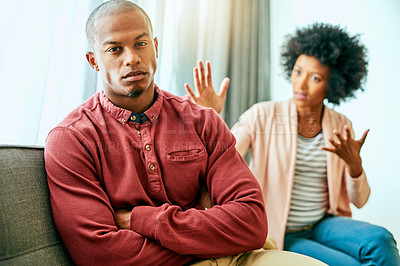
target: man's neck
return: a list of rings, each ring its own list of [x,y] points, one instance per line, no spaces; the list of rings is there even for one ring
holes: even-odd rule
[[[142,113],[148,109],[153,103],[154,95],[154,88],[151,95],[143,95],[143,94],[137,97],[125,97],[127,98],[122,100],[124,100],[124,105],[122,108],[129,110],[136,113]]]
[[[146,90],[140,95],[136,97],[131,96],[115,95],[109,95],[105,90],[105,93],[111,102],[115,105],[121,108],[137,113],[142,113],[148,109],[153,103],[155,93],[155,89],[153,85],[151,90],[150,87]]]

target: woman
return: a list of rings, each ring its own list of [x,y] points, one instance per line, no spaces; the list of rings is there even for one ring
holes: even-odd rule
[[[362,164],[360,152],[368,133],[368,129],[359,140],[355,140],[351,122],[344,116],[325,106],[324,99],[335,105],[352,96],[359,89],[367,73],[366,49],[359,41],[358,36],[350,36],[342,29],[336,26],[318,23],[305,28],[299,29],[288,40],[282,52],[282,65],[293,86],[293,96],[290,100],[278,102],[263,102],[256,104],[244,113],[231,130],[237,140],[236,148],[242,156],[251,148],[251,158],[250,167],[257,178],[263,190],[268,216],[269,233],[276,241],[279,248],[307,255],[318,259],[330,265],[400,265],[399,253],[393,236],[384,228],[351,219],[350,202],[360,209],[367,201],[370,190]],[[195,86],[199,96],[195,95],[186,83],[185,86],[194,102],[214,108],[221,113],[229,80],[224,80],[221,86],[221,93],[216,95],[212,86],[210,64],[207,62],[207,73],[205,73],[203,64],[199,61],[199,67],[194,69]]]

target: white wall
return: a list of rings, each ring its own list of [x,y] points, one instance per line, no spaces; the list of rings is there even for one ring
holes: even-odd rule
[[[400,127],[400,111],[399,107],[400,87],[400,0],[341,0],[331,1],[309,0],[271,0],[271,19],[272,87],[272,100],[279,100],[291,98],[291,86],[283,77],[280,61],[280,48],[286,34],[292,34],[296,27],[306,26],[314,22],[326,22],[346,27],[351,34],[362,33],[361,40],[369,50],[369,73],[364,92],[359,93],[357,99],[351,100],[334,109],[344,114],[352,121],[357,138],[361,137],[362,133],[369,127],[370,131],[362,151],[363,164],[372,192],[368,203],[361,209],[353,208],[353,218],[383,226],[392,232],[397,242],[400,243],[400,143],[399,139]]]

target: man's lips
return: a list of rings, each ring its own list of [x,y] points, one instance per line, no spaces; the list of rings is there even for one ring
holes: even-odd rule
[[[141,71],[133,71],[131,72],[130,72],[121,78],[124,80],[127,81],[135,81],[143,79],[145,77],[146,73]]]

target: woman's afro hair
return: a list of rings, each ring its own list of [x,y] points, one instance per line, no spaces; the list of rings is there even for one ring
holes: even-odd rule
[[[366,55],[367,51],[364,45],[359,42],[359,35],[351,36],[343,29],[337,26],[319,23],[315,23],[308,27],[297,29],[293,36],[288,35],[288,40],[284,46],[281,54],[282,58],[282,64],[286,77],[290,79],[293,68],[297,59],[302,54],[315,57],[323,65],[329,66],[330,70],[330,77],[326,97],[328,101],[333,104],[339,104],[343,99],[354,97],[354,93],[359,89],[363,90],[362,85],[364,83],[367,73],[367,64]]]

